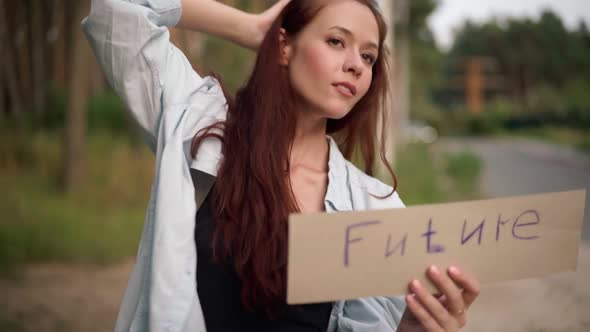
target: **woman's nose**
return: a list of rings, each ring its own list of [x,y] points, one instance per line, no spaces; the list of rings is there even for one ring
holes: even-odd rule
[[[357,77],[361,75],[362,73],[362,60],[360,55],[349,55],[346,59],[344,65],[344,71],[353,73]]]

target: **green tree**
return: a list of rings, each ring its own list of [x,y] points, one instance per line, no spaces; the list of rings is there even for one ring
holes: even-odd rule
[[[455,42],[449,54],[449,58],[456,61],[467,56],[486,56],[494,58],[498,63],[503,73],[509,80],[511,89],[516,97],[525,102],[532,88],[536,86],[546,86],[560,90],[570,81],[584,77],[590,77],[590,61],[588,55],[590,51],[590,37],[585,24],[581,24],[577,31],[568,31],[564,25],[560,17],[551,11],[544,11],[538,20],[534,20],[527,18],[513,18],[500,21],[495,19],[481,24],[466,22],[457,35]]]
[[[409,15],[410,23],[408,27],[408,32],[410,40],[411,54],[411,60],[410,64],[411,68],[410,93],[411,114],[413,118],[417,118],[432,122],[436,121],[433,117],[437,116],[438,113],[432,101],[432,92],[440,86],[441,82],[441,65],[443,58],[442,52],[438,49],[432,32],[427,23],[427,19],[436,9],[439,4],[439,0],[412,0],[410,3]]]

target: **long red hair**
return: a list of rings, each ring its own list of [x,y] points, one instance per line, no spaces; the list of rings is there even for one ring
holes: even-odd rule
[[[247,309],[262,309],[270,314],[276,304],[284,303],[286,289],[287,221],[289,213],[299,211],[289,180],[289,159],[291,146],[295,135],[297,112],[294,106],[295,95],[289,83],[288,72],[279,64],[280,52],[279,36],[280,28],[284,28],[289,37],[295,37],[330,0],[294,0],[287,5],[270,28],[259,49],[253,72],[244,86],[238,91],[234,100],[226,94],[228,112],[226,121],[217,123],[196,134],[193,141],[191,152],[194,158],[202,141],[208,137],[215,137],[221,140],[223,157],[219,167],[216,183],[212,192],[215,204],[214,208],[217,225],[214,235],[214,252],[216,258],[231,257],[242,283],[241,294],[242,302]],[[343,119],[328,119],[327,131],[336,141],[348,160],[354,155],[361,156],[365,173],[372,174],[377,154],[388,170],[396,188],[397,180],[385,156],[387,101],[389,91],[388,68],[388,51],[384,44],[387,32],[387,27],[373,0],[357,0],[370,8],[377,20],[380,38],[379,56],[372,69],[373,73],[369,91]]]

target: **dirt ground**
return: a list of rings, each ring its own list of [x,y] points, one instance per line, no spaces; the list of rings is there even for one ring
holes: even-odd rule
[[[112,331],[118,306],[132,266],[132,261],[121,264],[108,266],[37,265],[28,267],[12,278],[0,278],[0,331],[34,331],[38,332],[99,331]],[[584,244],[580,251],[578,271],[556,275],[540,279],[532,279],[483,287],[481,296],[469,311],[468,324],[464,331],[486,331],[590,332],[590,244]]]
[[[0,280],[0,327],[0,331],[36,331],[40,332],[97,331],[113,331],[114,324],[118,308],[134,262],[130,261],[122,264],[107,266],[89,266],[46,264],[29,266],[12,278]]]

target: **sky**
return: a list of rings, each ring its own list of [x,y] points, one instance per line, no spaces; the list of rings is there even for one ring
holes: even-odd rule
[[[478,22],[486,21],[490,17],[529,17],[538,18],[543,10],[549,8],[558,14],[562,19],[567,27],[573,29],[577,28],[578,24],[583,19],[590,28],[590,0],[439,0],[440,4],[436,11],[428,18],[428,24],[434,33],[438,45],[446,49],[452,44],[453,32],[456,28],[461,26],[464,21],[468,18],[473,21]]]

